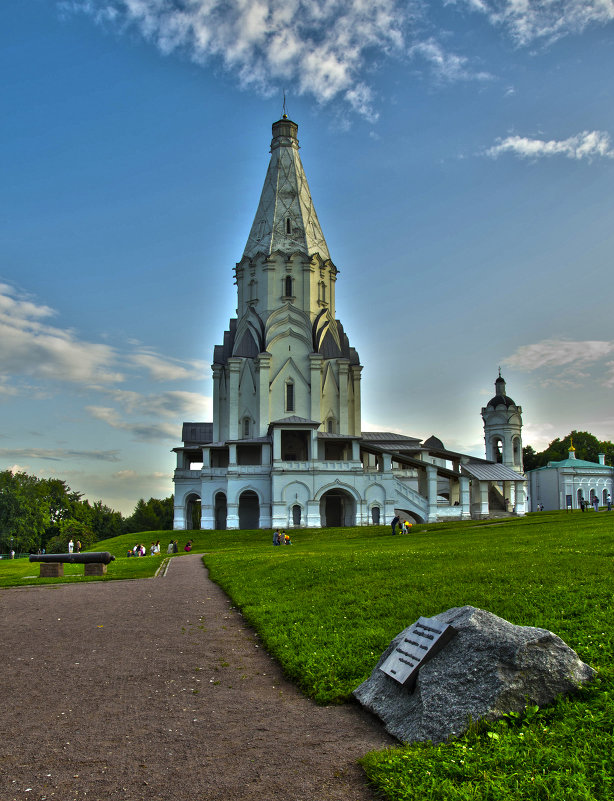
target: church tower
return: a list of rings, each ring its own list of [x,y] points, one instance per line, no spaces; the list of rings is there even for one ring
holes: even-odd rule
[[[272,125],[271,157],[258,207],[241,260],[237,264],[234,272],[237,289],[237,312],[224,336],[223,344],[215,347],[213,365],[213,441],[235,441],[266,437],[277,423],[294,428],[281,434],[280,447],[299,460],[308,459],[316,430],[345,436],[361,436],[360,376],[362,368],[335,313],[335,287],[338,271],[331,259],[315,209],[299,154],[298,126],[285,116]]]
[[[516,405],[512,399],[506,395],[506,384],[499,369],[499,375],[495,382],[495,395],[481,411],[484,427],[486,454],[486,459],[496,463],[501,463],[519,473],[523,473],[522,448],[522,407]]]
[[[183,530],[198,525],[203,529],[254,529],[301,527],[308,528],[379,525],[402,518],[418,522],[488,516],[491,484],[499,482],[501,498],[511,498],[517,513],[524,513],[524,503],[517,504],[516,483],[523,484],[520,435],[521,411],[505,394],[503,378],[497,379],[497,395],[483,411],[488,446],[505,464],[490,465],[446,450],[442,442],[433,436],[423,443],[418,438],[390,432],[363,432],[361,421],[361,363],[335,313],[335,295],[338,270],[331,258],[312,200],[299,152],[298,126],[285,115],[272,126],[271,155],[260,199],[241,259],[233,270],[238,299],[235,313],[213,355],[213,420],[209,422],[184,422],[174,475],[174,529]]]

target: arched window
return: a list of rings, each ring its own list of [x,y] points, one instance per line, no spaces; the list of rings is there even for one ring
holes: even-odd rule
[[[295,410],[294,389],[294,385],[292,381],[288,381],[286,384],[286,411],[290,412]]]
[[[323,303],[327,302],[326,301],[326,285],[324,281],[319,282],[319,301]]]
[[[330,433],[335,433],[334,426],[334,419],[330,417],[327,421],[327,432]]]
[[[251,421],[249,417],[244,417],[243,420],[243,438],[249,438],[251,433]]]
[[[284,293],[285,297],[292,297],[292,292],[293,288],[292,283],[293,283],[292,278],[291,276],[286,276],[285,281],[285,291]]]

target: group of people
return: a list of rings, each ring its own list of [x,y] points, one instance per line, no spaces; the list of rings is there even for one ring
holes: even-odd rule
[[[599,499],[597,495],[594,495],[590,501],[588,501],[583,498],[580,499],[580,508],[583,513],[591,504],[596,512],[600,511],[599,510]],[[612,500],[610,494],[608,494],[606,499],[607,511],[612,511]]]
[[[82,545],[78,539],[75,543],[71,537],[68,543],[68,553],[72,554],[73,553],[80,553]]]
[[[280,532],[279,529],[276,529],[273,536],[273,546],[292,545],[291,539],[289,534],[287,534],[285,530]]]
[[[401,520],[397,515],[391,520],[392,535],[396,535],[396,531],[397,525],[399,528],[399,534],[404,534],[402,533],[410,534],[413,524],[408,522],[407,520]]]
[[[148,553],[146,548],[143,544],[139,544],[127,552],[127,557],[136,556],[144,556]],[[161,554],[161,546],[160,539],[151,543],[149,550],[149,554],[153,556]],[[167,554],[175,554],[179,552],[178,540],[171,540],[168,545],[167,550]],[[193,545],[193,540],[188,540],[183,549],[186,552],[191,552]]]

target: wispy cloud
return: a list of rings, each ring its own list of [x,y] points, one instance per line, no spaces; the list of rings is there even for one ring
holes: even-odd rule
[[[157,381],[169,381],[187,379],[199,379],[208,371],[204,362],[194,361],[188,363],[175,359],[165,358],[149,349],[141,349],[135,353],[128,356],[128,361],[134,365],[146,369],[151,378]]]
[[[441,26],[441,14],[436,21],[430,19],[431,8],[422,0],[57,0],[59,7],[66,13],[84,12],[99,24],[122,32],[136,30],[166,56],[177,51],[199,64],[220,64],[237,78],[241,86],[269,95],[282,85],[301,95],[310,95],[319,103],[343,100],[346,107],[371,120],[377,119],[376,100],[370,84],[372,67],[391,56],[425,60],[437,81],[484,80],[492,76],[474,69],[468,57],[450,51],[440,43],[450,33]],[[613,0],[443,0],[450,14],[459,9],[480,14],[493,26],[502,30],[520,47],[538,41],[551,42],[567,34],[582,32],[588,25],[606,24],[614,19]]]
[[[0,371],[6,374],[20,376],[27,375],[79,383],[95,382],[103,384],[119,382],[124,376],[113,368],[117,353],[110,346],[79,340],[73,331],[50,325],[48,321],[55,313],[52,309],[20,295],[14,288],[0,283]]]
[[[528,159],[535,159],[557,156],[562,156],[572,159],[590,161],[595,158],[614,158],[614,152],[609,133],[601,131],[585,131],[563,140],[546,140],[517,136],[512,136],[498,140],[496,144],[485,151],[485,155],[495,158],[507,153]]]
[[[144,372],[154,381],[166,382],[202,379],[209,374],[204,362],[183,360],[167,357],[140,343],[129,343],[125,350],[107,344],[85,341],[74,330],[50,324],[50,318],[57,317],[57,312],[48,306],[40,303],[11,286],[0,282],[0,396],[0,400],[22,394],[32,397],[44,397],[50,390],[26,383],[29,376],[47,388],[58,382],[67,382],[102,391]],[[170,403],[171,392],[163,403]],[[182,396],[179,392],[175,401]]]
[[[113,428],[129,432],[138,441],[158,441],[162,439],[171,439],[176,442],[180,432],[179,421],[187,416],[202,419],[211,419],[212,407],[211,399],[196,393],[177,391],[170,391],[158,394],[146,395],[131,391],[107,389],[103,391],[117,406],[89,405],[85,410],[94,418],[103,422]],[[144,417],[155,418],[155,423],[144,421]],[[159,421],[165,417],[169,422]]]
[[[120,460],[119,453],[117,450],[110,450],[106,451],[96,450],[83,450],[28,448],[0,448],[0,459],[38,459],[52,461],[69,461],[82,460],[95,461],[116,462]]]
[[[216,59],[236,75],[243,86],[269,92],[278,81],[294,86],[298,94],[311,94],[319,103],[342,97],[354,111],[373,119],[371,89],[360,79],[360,73],[374,53],[382,54],[401,50],[404,42],[403,31],[409,20],[411,6],[419,7],[417,2],[408,5],[397,0],[337,0],[333,3],[320,0],[140,0],[65,0],[58,5],[64,10],[85,12],[102,24],[117,26],[121,29],[136,28],[164,54],[180,51],[199,64]]]
[[[562,387],[573,389],[585,387],[588,381],[610,388],[614,387],[614,361],[610,360],[614,352],[614,341],[591,340],[579,341],[553,338],[520,347],[511,355],[502,360],[503,364],[523,372],[540,372],[539,379],[541,387]]]
[[[614,20],[614,3],[610,0],[448,0],[448,4],[466,7],[471,11],[483,14],[493,26],[504,28],[519,46],[527,45],[537,40],[553,41],[571,33],[579,33],[591,25],[606,24]]]
[[[559,367],[576,363],[585,364],[603,359],[614,351],[614,341],[575,341],[563,339],[548,339],[540,342],[519,347],[514,353],[504,359],[503,363],[513,368],[526,371],[532,371],[546,367]]]
[[[473,80],[489,80],[493,77],[488,72],[473,70],[469,58],[447,51],[441,43],[431,37],[427,40],[413,44],[409,49],[409,55],[413,58],[420,58],[426,61],[435,77],[439,80],[450,82]]]
[[[109,389],[103,392],[108,396],[128,414],[137,413],[148,416],[174,418],[186,415],[202,415],[210,412],[211,399],[197,393],[182,391],[169,391],[157,394],[146,395],[136,392],[117,389],[113,390]]]
[[[114,428],[128,432],[138,441],[152,441],[157,442],[168,439],[177,440],[178,434],[177,424],[167,423],[148,423],[140,421],[133,422],[123,419],[119,412],[112,407],[98,406],[86,406],[87,411],[95,418]]]

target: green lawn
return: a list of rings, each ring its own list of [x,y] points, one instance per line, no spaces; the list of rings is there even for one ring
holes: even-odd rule
[[[428,616],[465,603],[489,610],[517,624],[550,628],[599,671],[599,679],[572,698],[563,700],[549,710],[530,709],[524,719],[517,716],[490,727],[478,727],[464,737],[441,746],[415,744],[365,756],[362,761],[371,783],[390,801],[602,801],[614,798],[614,784],[610,778],[614,741],[613,636],[614,516],[604,512],[532,514],[523,519],[414,526],[412,535],[391,537],[389,527],[292,531],[293,546],[273,548],[270,532],[151,532],[99,542],[95,550],[110,550],[119,558],[109,566],[108,579],[153,575],[162,558],[125,559],[127,549],[136,543],[160,539],[164,550],[171,536],[178,539],[181,550],[188,537],[194,540],[194,550],[203,553],[212,578],[228,593],[289,677],[308,695],[323,704],[347,702],[353,689],[369,675],[382,651],[398,632],[422,615]],[[24,560],[0,563],[0,586],[58,580],[24,579],[39,569]],[[20,561],[29,572],[11,579],[7,571],[15,571]]]

